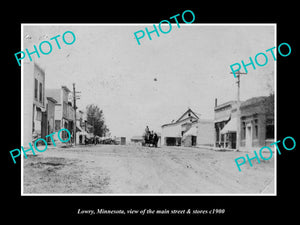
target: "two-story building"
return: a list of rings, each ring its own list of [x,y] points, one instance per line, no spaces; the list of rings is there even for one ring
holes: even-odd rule
[[[54,98],[50,97],[47,97],[47,102],[46,106],[47,110],[47,133],[50,134],[54,132],[55,132],[55,105],[57,102]],[[52,143],[50,136],[47,138],[47,142]]]
[[[47,134],[47,122],[46,111],[45,88],[45,71],[37,63],[29,62],[23,62],[23,90],[22,94],[23,104],[23,146],[29,146],[28,143],[31,143],[33,139],[40,138],[44,138]]]
[[[76,110],[76,144],[84,144],[87,137],[89,136],[87,132],[87,124],[86,115],[82,110],[78,110],[77,112]]]
[[[237,101],[230,101],[223,103],[219,105],[217,103],[217,98],[215,101],[214,113],[215,112],[214,124],[215,130],[215,144],[214,142],[215,147],[231,148],[234,149],[236,148],[236,143],[237,121],[236,117],[237,107]]]
[[[69,130],[72,135],[73,135],[74,125],[74,121],[75,117],[74,112],[74,108],[73,108],[70,96],[71,92],[66,86],[61,86],[61,88],[59,89],[46,89],[46,93],[47,97],[50,97],[56,100],[55,107],[55,126],[54,128],[55,132],[59,131],[60,129],[65,128]],[[63,138],[67,138],[67,133],[63,132]]]

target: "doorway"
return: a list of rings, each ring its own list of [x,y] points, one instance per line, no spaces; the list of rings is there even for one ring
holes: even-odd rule
[[[246,129],[246,139],[245,137],[246,141],[246,147],[252,147],[252,128],[251,124],[247,124]]]

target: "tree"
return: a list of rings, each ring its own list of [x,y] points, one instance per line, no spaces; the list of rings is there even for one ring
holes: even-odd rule
[[[101,137],[105,136],[108,131],[109,133],[109,130],[105,123],[103,111],[97,106],[93,104],[91,104],[86,107],[87,120],[87,124],[89,124],[91,128],[90,132],[91,132],[95,135],[97,135]]]

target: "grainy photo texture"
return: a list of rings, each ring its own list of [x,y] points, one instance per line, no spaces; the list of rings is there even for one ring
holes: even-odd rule
[[[22,52],[18,57],[22,72],[22,195],[236,195],[276,195],[276,151],[261,151],[257,158],[254,153],[276,141],[275,130],[276,64],[269,49],[276,45],[276,24],[180,24],[172,23],[171,32],[165,33],[170,24],[164,23],[159,29],[151,24],[22,24]],[[143,30],[145,36],[137,41],[134,33]],[[250,158],[244,162],[234,160],[240,157],[246,157]],[[237,72],[233,74],[230,65],[237,64],[233,67]],[[272,158],[265,160],[261,157],[268,158],[272,154]]]

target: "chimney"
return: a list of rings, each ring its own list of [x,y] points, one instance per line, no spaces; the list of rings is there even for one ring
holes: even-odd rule
[[[215,98],[215,107],[217,107],[217,98]]]

